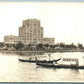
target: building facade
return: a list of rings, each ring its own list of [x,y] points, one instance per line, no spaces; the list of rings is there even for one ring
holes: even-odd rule
[[[24,45],[25,44],[25,40],[24,39],[26,38],[17,36],[10,35],[8,36],[4,36],[4,42],[8,44],[16,44],[21,41]]]
[[[43,37],[43,29],[40,25],[40,21],[35,19],[27,19],[29,20],[24,20],[22,24],[22,27],[19,27],[19,36],[23,37],[22,36],[25,38],[25,44],[34,43],[38,44],[41,43],[42,43]]]
[[[19,28],[19,36],[14,36],[12,35],[8,36],[4,36],[4,41],[5,43],[14,44],[18,43],[20,41],[24,44],[26,45],[31,43],[36,44],[41,44],[39,43],[44,44],[48,44],[53,45],[54,43],[54,38],[44,38],[43,35],[44,34],[43,31],[43,27],[41,27],[40,22],[40,20],[34,19],[27,19],[29,20],[25,20],[22,22],[22,26],[20,27]]]
[[[55,41],[54,38],[49,38],[45,37],[47,38],[43,38],[43,44],[55,45],[54,44]]]

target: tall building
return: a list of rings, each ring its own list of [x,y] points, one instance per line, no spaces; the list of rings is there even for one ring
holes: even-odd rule
[[[43,29],[40,25],[40,20],[32,19],[27,19],[29,20],[24,20],[22,23],[22,27],[19,27],[19,36],[23,37],[22,36],[25,38],[25,44],[34,43],[38,44],[41,43],[42,43],[43,39]]]
[[[53,45],[54,43],[54,38],[47,38],[43,37],[43,27],[41,27],[40,22],[40,20],[34,19],[26,19],[28,20],[24,20],[22,23],[22,25],[23,26],[19,27],[19,36],[14,36],[12,35],[8,36],[4,36],[4,41],[5,43],[14,44],[18,43],[20,41],[24,44],[26,45],[31,43],[34,44],[41,44],[39,43],[44,44],[48,44]]]

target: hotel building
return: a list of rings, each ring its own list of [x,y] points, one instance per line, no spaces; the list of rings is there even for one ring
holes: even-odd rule
[[[14,44],[18,43],[20,41],[24,44],[26,45],[31,43],[36,44],[40,44],[40,43],[44,44],[48,44],[53,45],[54,43],[54,38],[47,38],[43,37],[43,27],[40,26],[40,20],[34,19],[27,19],[29,20],[25,20],[22,22],[22,26],[20,27],[19,28],[19,36],[14,36],[12,35],[8,36],[4,36],[4,41],[5,43]]]
[[[24,37],[25,39],[25,44],[34,43],[38,44],[41,43],[42,43],[43,37],[43,29],[40,25],[40,21],[35,19],[27,19],[29,20],[24,20],[22,24],[22,27],[19,27],[19,35],[20,37]]]

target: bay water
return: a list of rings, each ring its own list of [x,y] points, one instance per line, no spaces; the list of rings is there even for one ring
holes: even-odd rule
[[[33,53],[23,52],[24,53],[18,52],[19,53],[15,52],[7,52],[9,53],[5,52],[7,53],[0,53],[0,82],[84,82],[84,70],[82,69],[69,69],[59,68],[61,69],[55,68],[47,68],[40,66],[36,65],[36,63],[22,62],[21,63],[18,59],[19,56],[29,57],[27,56],[33,56],[37,53]],[[66,52],[62,53],[51,53],[53,58],[56,59],[63,55],[68,56],[84,56],[84,52]],[[43,54],[47,55],[47,53],[39,53],[38,56]]]

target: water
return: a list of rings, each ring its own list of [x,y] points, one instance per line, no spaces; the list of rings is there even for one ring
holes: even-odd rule
[[[18,57],[19,55],[26,56],[31,55],[31,56],[35,54],[34,52],[34,54],[32,53],[33,54],[27,53],[23,54],[19,53],[0,53],[0,82],[84,82],[84,70],[82,69],[83,70],[77,69],[79,70],[73,69],[68,69],[60,68],[62,69],[52,68],[47,68],[39,66],[38,67],[35,63],[21,62],[18,61]],[[84,56],[84,53],[82,52],[77,52],[71,53],[73,52],[69,52],[65,53],[54,53],[51,55],[55,57],[54,58],[58,57],[62,55],[75,56]]]

